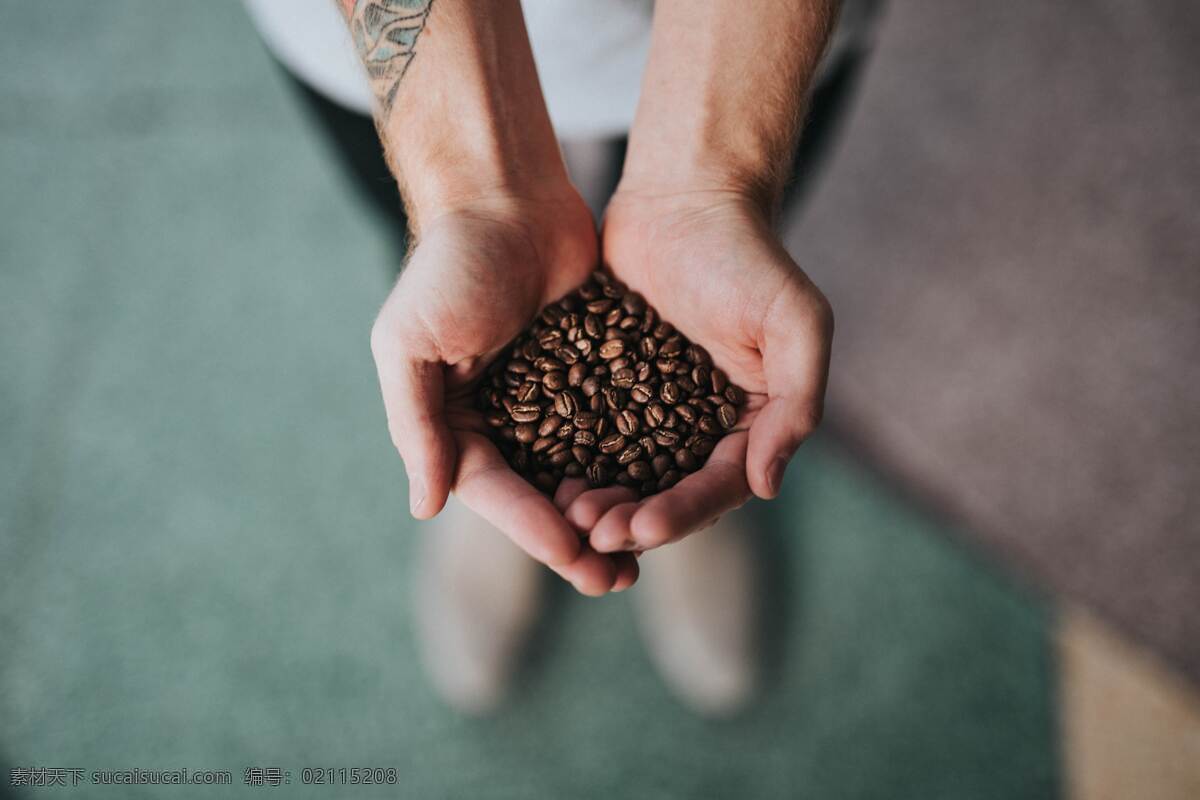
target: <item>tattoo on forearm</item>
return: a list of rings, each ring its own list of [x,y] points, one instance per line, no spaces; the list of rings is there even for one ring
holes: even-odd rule
[[[434,0],[341,0],[341,5],[349,24],[354,43],[366,67],[373,90],[381,106],[385,111],[391,108],[400,83],[415,55],[415,46],[424,28]]]

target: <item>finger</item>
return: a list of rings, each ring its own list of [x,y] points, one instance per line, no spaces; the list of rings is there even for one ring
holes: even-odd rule
[[[723,438],[702,468],[686,477],[673,487],[644,501],[630,521],[630,537],[636,546],[648,549],[661,546],[702,528],[724,513],[745,503],[751,494],[746,479],[746,460],[747,434],[738,431]]]
[[[614,553],[628,550],[635,546],[630,533],[630,522],[639,506],[637,502],[627,502],[616,505],[603,514],[592,529],[588,537],[592,549],[602,553]]]
[[[579,557],[582,547],[579,535],[554,506],[551,501],[513,471],[493,444],[481,435],[469,432],[455,432],[459,455],[454,484],[454,491],[466,505],[497,527],[533,558],[557,570],[568,567]]]
[[[763,340],[760,344],[769,402],[759,412],[750,427],[747,461],[747,480],[755,495],[765,498],[778,496],[786,466],[800,445],[814,430],[821,418],[827,378],[833,329],[833,318],[827,302],[812,285],[805,283],[779,297],[763,327]]]
[[[598,553],[585,544],[576,559],[568,565],[554,568],[562,577],[570,582],[579,593],[589,596],[602,596],[612,589],[618,577],[617,565],[612,557]]]
[[[632,586],[637,580],[640,574],[640,569],[636,554],[632,553],[619,553],[612,557],[616,566],[617,574],[611,591],[620,592]]]
[[[637,500],[637,495],[632,489],[622,486],[612,486],[604,488],[588,490],[581,493],[570,503],[565,512],[566,519],[582,531],[590,531],[607,511],[618,504]]]
[[[419,519],[429,519],[443,508],[449,492],[455,466],[456,448],[444,415],[444,391],[442,367],[438,363],[414,359],[405,354],[398,338],[384,334],[372,336],[372,345],[391,437],[404,462],[409,481],[409,500],[412,514]]]
[[[555,493],[554,500],[554,505],[561,511],[565,512],[568,507],[574,502],[579,495],[587,491],[587,482],[580,478],[565,478],[560,483]]]

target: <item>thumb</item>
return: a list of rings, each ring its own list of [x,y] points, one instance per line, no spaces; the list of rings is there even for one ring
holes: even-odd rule
[[[409,481],[410,512],[418,519],[427,519],[437,514],[446,502],[453,477],[457,451],[445,417],[444,375],[442,363],[412,357],[398,338],[379,332],[378,328],[372,333],[372,345],[391,437],[404,462]]]
[[[833,317],[828,302],[813,285],[804,278],[795,289],[778,297],[765,320],[759,345],[762,354],[768,401],[755,418],[750,428],[747,455],[747,479],[752,491],[760,498],[769,499],[778,495],[786,466],[800,445],[815,429],[822,417],[833,329]]]

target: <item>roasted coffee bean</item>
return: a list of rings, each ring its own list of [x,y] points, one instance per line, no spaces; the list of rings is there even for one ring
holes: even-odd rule
[[[541,393],[541,387],[538,383],[531,381],[526,381],[520,385],[516,390],[516,399],[521,402],[530,402],[535,400]]]
[[[564,390],[555,395],[554,400],[554,406],[557,413],[564,418],[572,418],[579,409],[578,401],[573,392],[569,390]]]
[[[699,416],[696,410],[693,406],[686,404],[679,404],[673,409],[683,422],[688,425],[694,425],[697,421]]]
[[[719,424],[726,430],[732,429],[736,423],[738,414],[736,409],[731,403],[725,403],[718,408],[717,417]]]
[[[651,478],[654,474],[651,465],[641,460],[631,462],[626,466],[627,471],[631,477],[638,481],[645,481]]]
[[[624,354],[625,350],[625,343],[623,339],[614,338],[606,341],[599,347],[598,352],[601,358],[607,360],[611,360],[616,359]]]
[[[655,476],[660,477],[673,467],[674,461],[673,457],[665,453],[660,453],[652,459],[652,466]]]
[[[622,435],[629,436],[634,435],[638,431],[640,426],[637,415],[634,412],[627,409],[618,413],[616,417],[616,425],[617,429]]]
[[[674,456],[676,465],[681,469],[687,472],[693,472],[699,465],[697,457],[690,448],[683,448],[675,451]]]
[[[649,435],[645,435],[638,439],[638,443],[647,457],[654,457],[658,451],[658,445],[653,437]]]
[[[536,422],[541,416],[541,407],[535,403],[518,403],[511,406],[510,415],[515,422],[523,423]]]
[[[659,402],[651,402],[646,408],[644,416],[646,425],[651,428],[656,428],[660,426],[667,415],[665,408]]]
[[[619,452],[624,449],[626,442],[625,437],[618,433],[609,436],[601,440],[598,446],[601,452],[607,454],[614,454]]]
[[[626,447],[617,457],[617,462],[622,465],[627,465],[643,456],[643,447],[639,444],[633,444]]]
[[[679,401],[681,397],[681,392],[676,382],[669,380],[663,382],[660,388],[659,393],[661,400],[665,403],[673,405]]]
[[[588,484],[593,488],[600,488],[608,485],[611,481],[611,473],[605,464],[593,461],[587,468],[586,473]]]
[[[668,428],[660,428],[654,432],[653,437],[654,441],[660,446],[668,448],[673,448],[677,446],[680,440],[679,434],[675,431]]]
[[[577,290],[542,310],[529,329],[517,337],[494,363],[487,367],[477,395],[477,404],[492,435],[512,467],[549,495],[564,477],[585,477],[592,488],[618,483],[645,495],[664,490],[701,467],[721,435],[735,427],[746,394],[713,366],[709,352],[686,338],[635,293],[607,273],[596,272]]]
[[[549,414],[540,424],[537,431],[539,436],[546,437],[553,435],[562,424],[564,419],[556,414]]]

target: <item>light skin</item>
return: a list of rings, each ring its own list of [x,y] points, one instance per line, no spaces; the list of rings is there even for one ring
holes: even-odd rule
[[[599,240],[585,206],[567,176],[545,108],[517,0],[341,0],[378,98],[376,121],[408,210],[416,244],[373,329],[371,340],[393,441],[406,463],[413,515],[424,520],[440,512],[450,491],[586,595],[625,589],[638,578],[634,552],[674,542],[755,496],[777,496],[785,465],[820,419],[832,332],[829,304],[780,245],[771,223],[800,124],[801,102],[826,39],[834,10],[826,0],[656,2],[651,52],[621,184],[609,206]],[[578,480],[565,481],[551,500],[515,475],[488,439],[471,399],[473,382],[486,364],[547,304],[577,286],[601,258],[619,278],[641,293],[748,392],[748,410],[702,468],[667,491],[639,502],[624,488],[589,490]]]

